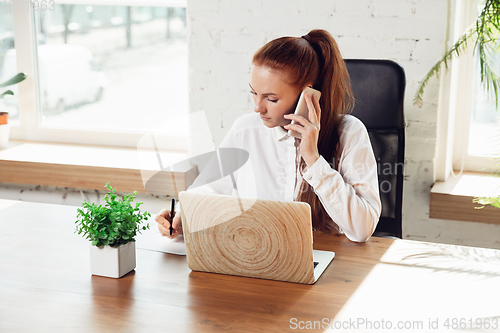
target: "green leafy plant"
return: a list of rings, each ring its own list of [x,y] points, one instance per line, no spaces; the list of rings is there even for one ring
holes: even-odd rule
[[[443,63],[448,71],[448,64],[454,56],[459,56],[467,50],[469,44],[474,42],[474,49],[477,50],[480,62],[480,71],[481,83],[488,93],[494,91],[497,107],[499,104],[500,96],[499,92],[500,86],[500,79],[495,70],[499,66],[495,64],[500,45],[498,39],[500,31],[500,0],[486,0],[482,9],[475,22],[455,43],[451,48],[446,51],[444,55],[429,71],[422,81],[416,93],[413,101],[415,105],[422,106],[423,95],[424,89],[429,79],[435,75],[438,77]]]
[[[493,197],[478,197],[473,199],[473,202],[481,205],[483,206],[478,207],[474,207],[477,209],[481,209],[485,207],[487,205],[491,205],[497,208],[500,208],[500,194],[499,196]]]
[[[476,203],[482,205],[478,207],[475,207],[475,209],[481,209],[485,207],[486,205],[490,205],[496,207],[496,208],[500,208],[500,195],[491,195],[493,196],[485,197],[476,197],[473,199],[473,203]],[[492,176],[496,177],[500,177],[500,158],[496,158],[497,161],[494,167],[497,170],[492,173]],[[499,188],[498,187],[495,191],[498,193]]]
[[[139,206],[144,203],[138,202],[133,207],[132,202],[136,197],[137,191],[132,194],[125,195],[123,199],[117,199],[116,188],[112,188],[108,182],[105,186],[109,191],[102,200],[105,201],[105,205],[98,205],[94,203],[90,203],[85,200],[82,205],[82,208],[78,208],[77,213],[76,229],[75,233],[81,234],[92,242],[92,245],[98,247],[106,245],[113,247],[119,246],[135,240],[137,232],[141,233],[140,229],[144,230],[149,229],[149,225],[141,226],[142,221],[147,219],[152,215],[148,212],[140,213]]]
[[[23,73],[19,73],[13,77],[5,82],[0,84],[0,88],[1,88],[16,84],[22,81],[26,78],[26,75]],[[7,95],[14,95],[14,93],[10,90],[8,90],[0,94],[0,99]]]

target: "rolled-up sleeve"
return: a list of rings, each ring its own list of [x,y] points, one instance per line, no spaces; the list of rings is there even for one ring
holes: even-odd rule
[[[337,172],[322,156],[309,168],[301,175],[313,188],[325,209],[334,222],[338,225],[347,238],[356,242],[365,242],[371,237],[377,225],[381,212],[381,203],[379,193],[377,166],[370,140],[366,128],[357,118],[351,116],[349,123],[344,126],[340,139],[340,154]]]

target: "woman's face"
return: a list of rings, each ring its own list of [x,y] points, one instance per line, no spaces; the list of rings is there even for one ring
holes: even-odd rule
[[[250,78],[250,86],[253,96],[255,104],[255,112],[259,113],[265,125],[270,128],[278,126],[283,126],[292,122],[282,117],[286,114],[293,113],[301,91],[285,81],[287,80],[286,74],[281,71],[275,70],[265,67],[254,65],[251,71]]]

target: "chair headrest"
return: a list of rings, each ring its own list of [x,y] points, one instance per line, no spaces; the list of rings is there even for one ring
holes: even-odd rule
[[[346,59],[345,61],[351,79],[351,83],[355,100],[355,104],[352,114],[362,121],[368,129],[376,129],[403,128],[405,125],[403,112],[405,87],[406,83],[404,70],[400,65],[393,61],[389,60],[380,60]]]

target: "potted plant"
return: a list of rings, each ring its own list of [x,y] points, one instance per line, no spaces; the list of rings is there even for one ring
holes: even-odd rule
[[[0,112],[0,148],[5,148],[7,145],[9,137],[9,132],[10,128],[8,122],[8,112]],[[10,79],[5,82],[0,84],[0,88],[1,88],[16,84],[24,80],[27,76],[23,73],[19,73]],[[0,99],[1,99],[8,95],[13,95],[13,93],[10,89],[0,94]]]
[[[105,201],[105,205],[100,205],[84,201],[81,208],[77,209],[76,233],[81,234],[92,242],[90,248],[90,254],[91,274],[96,275],[117,278],[121,277],[136,268],[135,243],[135,236],[143,230],[149,229],[149,225],[140,225],[145,220],[152,215],[148,212],[141,213],[139,207],[143,202],[138,202],[133,207],[132,202],[136,197],[137,191],[126,195],[121,199],[117,200],[118,196],[115,192],[117,188],[112,188],[108,182],[105,186],[109,191],[102,200]]]

